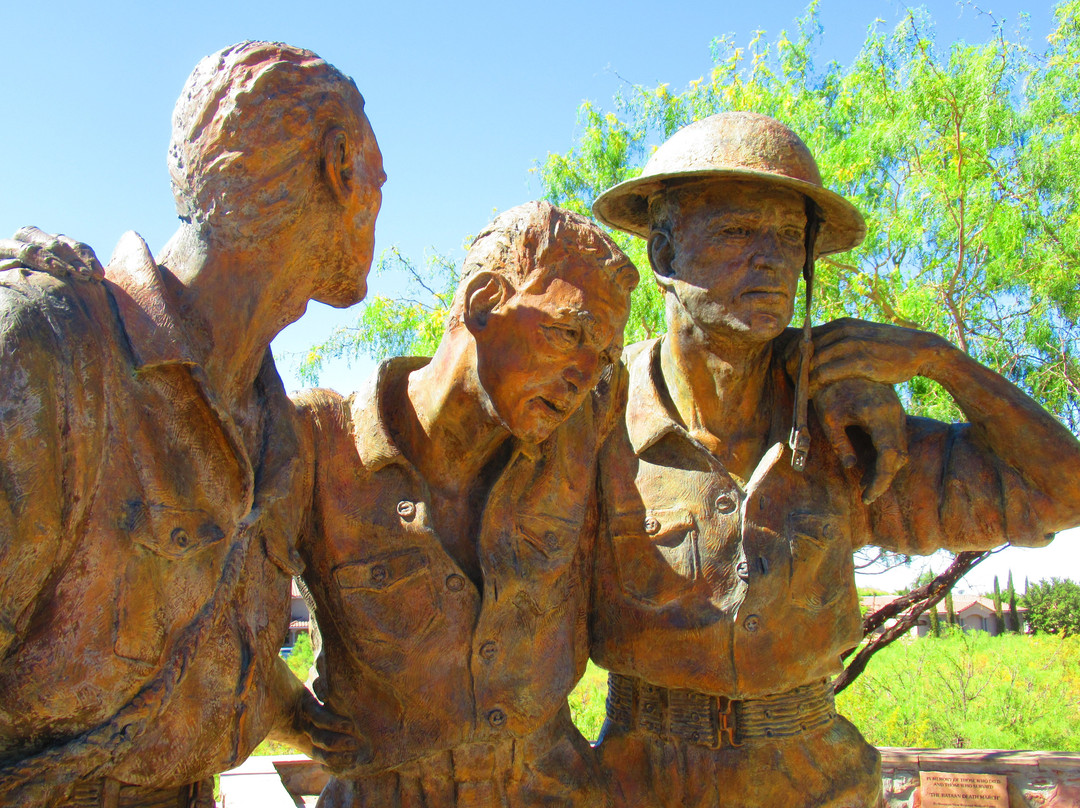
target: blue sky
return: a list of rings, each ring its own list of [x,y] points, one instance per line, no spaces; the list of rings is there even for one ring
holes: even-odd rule
[[[376,253],[392,245],[418,260],[429,248],[460,258],[464,240],[500,211],[542,194],[532,170],[548,153],[572,146],[577,106],[587,98],[610,108],[613,95],[628,82],[681,87],[708,72],[710,39],[726,34],[745,44],[758,28],[776,35],[805,10],[802,0],[645,3],[640,0],[597,3],[548,0],[544,3],[290,2],[49,2],[14,9],[10,0],[0,10],[6,32],[0,86],[7,120],[0,130],[0,236],[28,223],[88,241],[106,261],[121,232],[134,228],[158,251],[177,226],[165,163],[172,106],[191,68],[204,56],[243,39],[278,39],[313,50],[356,79],[381,147],[388,178],[377,228]],[[990,29],[983,10],[1012,25],[1022,10],[1030,14],[1030,38],[1037,47],[1052,28],[1052,3],[980,0],[978,6],[945,0],[924,3],[936,22],[939,45],[958,39],[982,42]],[[904,4],[888,0],[821,0],[820,15],[825,30],[818,56],[849,63],[876,18],[891,28],[902,15]],[[313,303],[306,316],[276,339],[274,348],[287,388],[300,386],[294,371],[299,354],[356,316]],[[357,387],[373,363],[361,361],[329,367],[322,382],[345,391]],[[1080,575],[1080,553],[1060,560],[1044,549],[1032,581],[1050,574]],[[372,293],[395,288],[398,278],[372,278]]]

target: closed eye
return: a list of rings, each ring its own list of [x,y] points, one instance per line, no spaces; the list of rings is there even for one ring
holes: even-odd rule
[[[542,325],[541,327],[548,341],[557,348],[563,350],[570,350],[577,347],[580,341],[580,331],[575,328],[555,324],[557,325]]]

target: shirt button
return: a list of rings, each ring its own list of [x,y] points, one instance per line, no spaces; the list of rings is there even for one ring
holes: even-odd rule
[[[506,721],[506,714],[500,709],[494,709],[487,713],[487,719],[490,725],[495,728],[499,728],[505,725]]]
[[[718,496],[715,503],[717,511],[722,514],[729,514],[734,512],[738,506],[738,501],[737,497],[730,493],[726,493]]]
[[[497,644],[493,641],[487,641],[481,644],[479,651],[480,657],[486,661],[491,661],[496,656],[497,650]]]
[[[760,624],[760,616],[751,614],[745,619],[743,623],[745,630],[752,633],[758,631]]]
[[[660,531],[660,523],[655,517],[647,517],[644,523],[645,532],[649,535],[654,535]]]
[[[456,574],[451,574],[446,579],[446,585],[449,590],[455,592],[459,592],[464,588],[465,582],[463,576]]]
[[[175,545],[180,548],[186,548],[190,542],[189,536],[186,530],[181,527],[176,527],[171,533],[170,537]]]
[[[410,520],[415,516],[416,510],[415,504],[411,501],[403,500],[398,503],[396,511],[403,519]]]
[[[544,541],[546,548],[550,551],[554,551],[558,549],[559,545],[559,540],[554,532],[547,532],[544,536]]]
[[[381,564],[375,564],[370,571],[370,578],[373,583],[380,584],[386,581],[388,574],[388,572],[385,566]]]

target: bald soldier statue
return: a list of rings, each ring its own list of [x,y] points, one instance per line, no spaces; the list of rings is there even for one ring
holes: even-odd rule
[[[324,712],[277,655],[286,630],[291,576],[301,569],[292,541],[304,501],[298,427],[269,350],[270,340],[314,299],[338,307],[364,297],[384,176],[379,151],[354,82],[311,52],[280,44],[255,42],[229,47],[198,64],[176,106],[169,164],[181,227],[157,258],[134,232],[124,236],[104,271],[86,248],[30,230],[0,251],[0,560],[0,804],[43,806],[211,806],[213,775],[242,761],[269,732],[321,757],[346,752],[347,741],[332,730],[349,726]]]
[[[841,669],[841,656],[863,637],[851,554],[867,543],[908,554],[1049,543],[1054,532],[1080,523],[1080,442],[1020,390],[935,334],[847,319],[814,330],[812,367],[808,322],[799,367],[790,368],[785,356],[799,333],[788,330],[801,273],[811,289],[814,257],[851,249],[864,238],[864,222],[852,204],[823,187],[813,156],[795,133],[775,120],[748,112],[712,116],[680,130],[655,152],[640,177],[606,191],[593,206],[600,221],[647,239],[650,264],[665,296],[668,334],[628,348],[623,356],[629,397],[624,418],[602,447],[599,468],[601,514],[591,626],[592,658],[611,672],[607,716],[598,751],[622,805],[733,808],[867,808],[881,801],[880,756],[835,709],[831,680]],[[861,485],[866,469],[856,449],[833,451],[820,414],[806,396],[824,385],[856,379],[895,385],[918,375],[940,382],[970,421],[952,425],[910,416],[900,422],[909,458],[887,487]]]

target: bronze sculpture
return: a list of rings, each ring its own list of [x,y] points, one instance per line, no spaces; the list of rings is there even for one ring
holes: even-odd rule
[[[0,405],[0,560],[0,803],[7,805],[211,805],[208,777],[242,760],[269,731],[321,757],[349,754],[354,744],[337,730],[349,726],[314,702],[277,655],[287,622],[290,577],[300,570],[293,540],[303,502],[305,474],[299,463],[297,425],[268,348],[272,336],[302,313],[309,298],[344,307],[364,297],[383,180],[381,157],[354,82],[311,52],[273,43],[243,43],[206,58],[193,71],[176,106],[169,164],[181,227],[156,260],[135,233],[125,235],[104,272],[87,249],[25,230],[22,243],[2,245]]]
[[[596,451],[611,412],[607,382],[617,359],[637,270],[595,223],[540,201],[506,211],[478,236],[469,251],[444,336],[432,360],[401,358],[384,363],[364,390],[346,399],[329,391],[311,391],[298,398],[315,475],[313,504],[300,547],[324,643],[315,691],[333,711],[353,717],[359,734],[372,738],[373,758],[329,783],[320,800],[322,806],[604,805],[607,799],[588,744],[571,723],[566,698],[583,672],[588,652],[585,623]]]
[[[627,348],[627,415],[601,451],[601,513],[592,626],[593,658],[611,673],[607,718],[598,751],[621,803],[635,806],[876,807],[881,791],[879,756],[852,725],[835,713],[829,679],[840,670],[840,655],[862,638],[851,553],[867,542],[907,553],[992,547],[1003,542],[1040,547],[1058,530],[1080,522],[1080,442],[1022,392],[936,335],[858,321],[838,321],[813,332],[813,369],[806,343],[801,369],[789,369],[784,352],[800,336],[789,329],[800,270],[812,281],[813,255],[850,249],[863,237],[862,219],[849,203],[823,187],[813,157],[792,130],[765,116],[733,112],[704,119],[679,131],[653,155],[640,178],[618,185],[597,199],[593,212],[604,222],[647,239],[650,262],[665,295],[669,332],[665,337]],[[909,459],[888,485],[865,491],[861,481],[868,459],[855,444],[836,454],[821,441],[822,422],[805,400],[810,388],[837,381],[836,401],[852,396],[849,378],[896,384],[919,374],[943,383],[972,423],[956,425],[909,417],[902,423]],[[890,447],[892,466],[903,452],[903,440]],[[865,404],[879,418],[891,417],[872,403]]]

